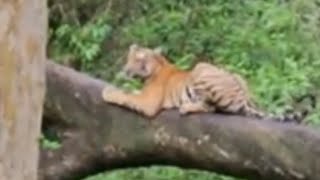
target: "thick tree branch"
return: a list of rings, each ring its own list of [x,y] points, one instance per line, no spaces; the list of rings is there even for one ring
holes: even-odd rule
[[[41,155],[40,178],[44,180],[59,179],[72,179],[102,170],[125,166],[134,166],[150,164],[169,164],[183,167],[210,170],[238,176],[243,176],[262,179],[307,180],[320,180],[320,134],[311,128],[297,125],[254,120],[238,116],[231,116],[215,114],[190,115],[181,117],[175,110],[163,112],[153,120],[145,119],[141,116],[131,111],[104,103],[101,99],[101,91],[106,84],[102,81],[95,79],[66,67],[47,61],[47,93],[45,107],[45,115],[61,119],[54,124],[60,127],[63,137],[63,147],[58,150],[43,150]]]

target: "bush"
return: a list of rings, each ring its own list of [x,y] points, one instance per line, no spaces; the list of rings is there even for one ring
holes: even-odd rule
[[[240,179],[236,179],[229,176],[222,176],[214,173],[210,173],[205,171],[191,170],[189,170],[186,172],[179,168],[169,166],[165,167],[161,166],[150,166],[152,167],[144,168],[138,168],[122,170],[117,170],[110,172],[98,174],[98,175],[83,179],[86,180],[128,180],[126,179],[135,180],[242,180]]]
[[[318,21],[320,17],[319,4],[316,0],[294,0],[290,1],[280,0],[251,1],[217,0],[161,0],[127,1],[123,0],[93,1],[84,0],[80,1],[51,2],[51,39],[49,43],[49,55],[55,59],[62,61],[94,76],[99,77],[126,88],[138,88],[140,84],[136,81],[127,82],[118,77],[117,73],[124,62],[128,47],[132,43],[138,43],[148,47],[162,46],[168,58],[179,67],[187,70],[200,60],[206,60],[240,74],[248,80],[252,94],[258,105],[270,112],[280,113],[292,103],[294,96],[299,96],[310,91],[316,91],[320,83],[320,74],[318,70],[320,66],[320,61]],[[320,125],[320,113],[314,112],[307,120],[315,125]],[[63,7],[68,7],[68,11],[58,11],[57,4]]]

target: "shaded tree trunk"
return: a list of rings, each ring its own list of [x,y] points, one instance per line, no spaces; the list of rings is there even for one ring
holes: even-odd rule
[[[42,150],[41,156],[40,179],[44,180],[73,179],[83,177],[102,170],[128,166],[135,166],[151,164],[169,164],[189,168],[203,169],[238,176],[269,180],[273,179],[290,180],[320,180],[320,133],[308,127],[291,124],[284,124],[268,121],[260,121],[238,116],[215,114],[204,114],[181,116],[174,110],[164,112],[152,120],[146,119],[129,110],[104,103],[101,99],[101,90],[106,84],[102,81],[95,79],[66,67],[47,61],[47,84],[48,90],[45,105],[45,116],[50,117],[55,117],[56,121],[50,121],[50,126],[55,128],[62,138],[62,148],[55,150]]]
[[[38,156],[38,140],[40,133],[40,128],[45,89],[45,67],[47,35],[47,12],[45,0],[25,0],[23,1],[12,0],[8,1],[0,1],[0,103],[0,180],[37,180]]]

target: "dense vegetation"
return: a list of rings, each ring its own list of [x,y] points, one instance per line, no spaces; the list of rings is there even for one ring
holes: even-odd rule
[[[280,113],[291,104],[293,97],[302,95],[307,92],[315,92],[320,83],[319,77],[320,59],[319,23],[320,13],[319,9],[320,5],[317,0],[291,0],[238,1],[228,0],[145,0],[141,1],[135,0],[128,1],[122,0],[96,0],[92,1],[86,0],[79,1],[75,0],[65,1],[59,0],[50,2],[50,40],[48,48],[49,56],[60,62],[123,87],[130,88],[139,88],[139,82],[133,81],[128,82],[121,79],[117,73],[123,63],[129,44],[136,43],[151,47],[161,46],[170,60],[181,68],[187,69],[199,61],[209,61],[241,74],[248,80],[253,95],[258,105],[271,112]],[[107,175],[104,179],[132,179],[136,176],[147,179],[187,179],[195,174],[187,170],[185,175],[181,170],[156,167],[146,170],[139,170],[120,172],[115,172]],[[313,113],[307,120],[315,125],[320,124],[320,113]],[[196,173],[199,179],[220,179],[214,175]],[[163,171],[167,173],[158,173]]]
[[[102,173],[92,177],[87,178],[84,180],[243,180],[241,179],[236,179],[229,176],[224,176],[213,173],[203,171],[191,170],[186,171],[176,167],[169,166],[165,167],[161,166],[153,166],[146,168],[136,168],[121,170],[117,170],[105,173]]]

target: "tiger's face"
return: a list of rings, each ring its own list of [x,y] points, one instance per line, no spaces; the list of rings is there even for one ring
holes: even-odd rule
[[[129,49],[129,52],[128,52],[126,64],[124,65],[123,70],[124,74],[129,78],[133,78],[135,77],[145,79],[152,75],[156,70],[159,65],[159,63],[157,60],[157,56],[161,54],[160,49],[152,49],[138,46],[137,44],[132,44]]]

